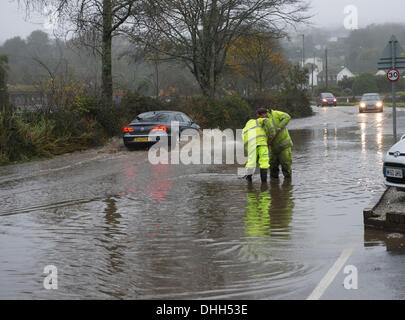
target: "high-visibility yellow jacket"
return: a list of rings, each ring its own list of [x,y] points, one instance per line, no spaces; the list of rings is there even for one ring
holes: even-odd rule
[[[292,141],[287,128],[286,127],[290,120],[291,116],[285,112],[274,110],[268,110],[268,117],[269,121],[264,122],[265,129],[268,133],[271,141],[270,145],[272,150],[276,152],[282,151],[286,148],[294,146]],[[279,127],[282,131],[275,136]]]
[[[246,151],[251,148],[255,148],[262,145],[267,146],[268,144],[267,134],[264,127],[264,123],[269,120],[266,118],[261,118],[257,119],[252,119],[247,122],[243,130],[243,140]]]

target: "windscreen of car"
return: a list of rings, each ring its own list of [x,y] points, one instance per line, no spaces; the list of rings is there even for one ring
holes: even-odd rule
[[[189,123],[191,122],[191,120],[188,116],[184,114],[180,114],[182,117],[184,122]]]
[[[149,112],[139,114],[133,122],[170,122],[172,115],[169,113],[163,113]]]
[[[331,94],[329,93],[326,93],[322,94],[322,97],[325,98],[333,98],[335,97]]]
[[[366,95],[362,97],[362,100],[366,101],[375,100],[380,100],[380,96],[378,95]]]

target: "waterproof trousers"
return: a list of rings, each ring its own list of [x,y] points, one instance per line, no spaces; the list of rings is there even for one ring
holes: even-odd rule
[[[270,166],[270,176],[274,178],[278,178],[279,174],[279,166],[281,166],[282,171],[285,178],[291,178],[292,172],[292,155],[291,148],[286,148],[281,151],[277,152],[272,151],[271,153]]]
[[[258,146],[252,150],[247,150],[249,151],[248,156],[248,160],[246,164],[246,174],[248,175],[252,175],[256,168],[258,162],[260,169],[269,169],[270,165],[270,163],[269,150],[267,145],[260,145]]]

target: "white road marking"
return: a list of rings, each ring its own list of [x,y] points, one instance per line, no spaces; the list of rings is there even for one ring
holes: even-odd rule
[[[335,263],[313,291],[308,297],[307,300],[319,300],[322,296],[326,290],[333,281],[336,276],[353,252],[354,248],[348,248],[342,251],[342,253]]]

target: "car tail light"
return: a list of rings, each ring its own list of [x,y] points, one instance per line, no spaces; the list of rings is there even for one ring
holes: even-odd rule
[[[135,130],[131,127],[124,127],[123,129],[123,133],[135,132],[133,131]]]
[[[152,128],[151,131],[167,131],[168,129],[168,127],[166,126],[156,126]]]

